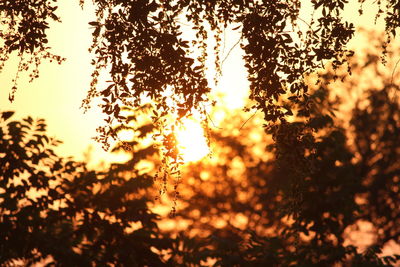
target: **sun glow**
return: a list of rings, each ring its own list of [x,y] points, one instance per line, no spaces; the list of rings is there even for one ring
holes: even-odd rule
[[[182,157],[184,162],[190,162],[197,161],[209,154],[209,149],[205,135],[203,129],[199,123],[192,119],[184,119],[182,122],[182,126],[176,131],[175,135],[178,142],[178,150]]]

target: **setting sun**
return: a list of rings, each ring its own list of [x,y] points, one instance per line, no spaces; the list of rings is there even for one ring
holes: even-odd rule
[[[192,119],[185,119],[182,121],[182,125],[176,132],[176,136],[178,143],[178,148],[181,155],[185,163],[186,162],[190,162],[197,161],[204,157],[209,153],[209,149],[206,138],[204,134],[204,131],[200,124]]]

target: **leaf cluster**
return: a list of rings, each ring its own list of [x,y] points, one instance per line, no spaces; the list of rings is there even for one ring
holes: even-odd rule
[[[1,45],[0,54],[0,73],[12,53],[16,52],[20,60],[17,68],[16,75],[14,79],[9,98],[10,102],[14,100],[14,95],[17,89],[20,72],[29,71],[32,65],[34,68],[29,75],[31,81],[39,76],[39,65],[43,59],[53,60],[61,64],[65,59],[50,52],[50,47],[48,46],[47,31],[49,28],[49,22],[52,21],[60,22],[60,19],[55,12],[57,8],[55,1],[49,0],[30,1],[20,0],[6,0],[1,2],[0,7],[0,12],[1,18],[0,23],[1,27],[0,34]]]
[[[161,266],[164,261],[155,250],[162,250],[169,247],[171,241],[159,231],[157,224],[158,216],[149,210],[150,195],[144,192],[153,184],[152,178],[145,174],[140,174],[136,167],[130,172],[116,164],[104,171],[89,171],[84,164],[61,158],[54,153],[53,147],[59,143],[46,135],[44,121],[28,118],[21,121],[11,121],[12,112],[3,112],[0,130],[0,220],[0,264],[7,266],[19,263],[29,266],[39,263],[55,266],[105,266],[110,264],[128,266]]]

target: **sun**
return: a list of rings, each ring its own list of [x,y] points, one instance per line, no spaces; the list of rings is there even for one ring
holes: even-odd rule
[[[192,162],[197,161],[209,154],[209,149],[206,138],[204,133],[204,129],[201,127],[200,123],[191,118],[187,118],[182,120],[182,126],[177,129],[175,133],[176,138],[178,143],[178,149],[181,156],[184,162]]]

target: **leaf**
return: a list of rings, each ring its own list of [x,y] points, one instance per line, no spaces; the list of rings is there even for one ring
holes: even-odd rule
[[[242,27],[242,25],[238,25],[240,26],[237,26],[231,29],[234,31],[237,30]]]
[[[13,117],[14,112],[12,111],[6,111],[8,112],[3,112],[1,113],[1,117],[4,121],[8,120],[12,115]]]

